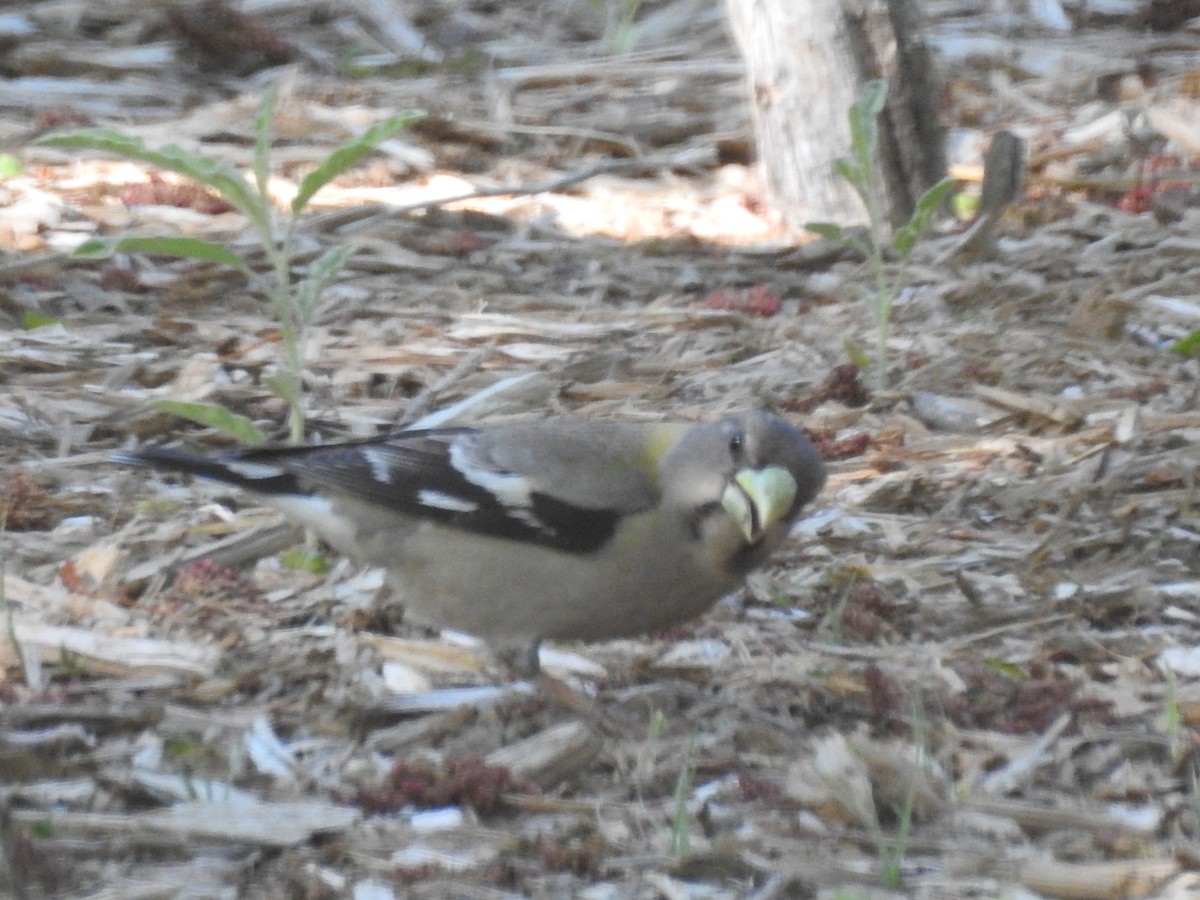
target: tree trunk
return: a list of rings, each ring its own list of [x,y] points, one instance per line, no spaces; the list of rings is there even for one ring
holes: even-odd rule
[[[866,223],[866,211],[852,188],[833,172],[833,162],[851,149],[847,113],[866,80],[883,77],[888,83],[887,105],[880,121],[880,157],[876,162],[885,184],[884,206],[893,225],[907,220],[922,192],[942,177],[945,169],[942,132],[936,118],[936,86],[915,0],[727,0],[730,22],[746,63],[761,168],[768,196],[790,226],[799,228],[807,221],[833,222],[844,226]]]

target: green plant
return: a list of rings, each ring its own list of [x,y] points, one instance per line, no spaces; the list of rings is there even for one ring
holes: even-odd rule
[[[214,262],[239,270],[269,299],[282,334],[282,357],[278,370],[268,379],[268,387],[288,405],[289,435],[293,443],[303,440],[305,425],[302,400],[305,332],[320,311],[322,293],[338,274],[354,247],[345,244],[326,251],[309,264],[302,277],[292,280],[294,242],[301,213],[320,188],[351,167],[397,131],[417,121],[424,113],[414,109],[392,116],[334,150],[302,180],[284,221],[280,223],[268,191],[271,126],[278,93],[273,89],[266,94],[256,116],[253,181],[227,162],[185,151],[175,145],[151,149],[140,140],[109,129],[90,129],[46,136],[39,143],[58,147],[102,151],[180,174],[220,194],[247,219],[270,264],[266,275],[255,270],[228,244],[184,236],[146,236],[128,235],[88,240],[75,251],[77,258],[103,259],[117,252],[143,252]],[[159,406],[173,413],[230,431],[243,440],[262,442],[263,437],[250,421],[211,404],[181,404],[165,401]]]
[[[40,315],[28,310],[22,313],[20,325],[23,329],[30,330],[51,325],[59,324],[60,320],[54,317]]]
[[[876,390],[885,389],[887,382],[887,348],[893,304],[907,277],[907,264],[914,248],[926,230],[935,214],[957,183],[955,179],[946,178],[929,188],[918,200],[910,219],[888,238],[889,227],[883,202],[884,186],[877,162],[879,142],[878,118],[885,106],[887,86],[883,79],[868,81],[850,109],[851,153],[834,162],[834,170],[853,188],[865,206],[868,222],[865,237],[832,223],[806,223],[804,227],[815,234],[841,243],[866,260],[871,274],[871,286],[863,291],[876,322],[877,340],[874,380]],[[864,357],[855,347],[848,346],[852,359]],[[895,268],[888,265],[889,254],[900,262]]]
[[[607,52],[616,55],[622,55],[631,52],[638,42],[639,34],[634,22],[641,5],[641,0],[590,0],[592,6],[598,10],[605,18],[605,32],[602,40]]]
[[[821,629],[828,632],[828,641],[838,646],[844,642],[843,629],[845,613],[857,584],[871,580],[870,572],[862,566],[854,565],[843,565],[828,569],[822,577],[820,585],[821,592],[832,596],[833,601],[828,611],[821,621]]]
[[[829,639],[832,644],[837,645],[843,644],[843,623],[846,609],[853,590],[860,577],[860,573],[854,569],[849,569],[844,572],[838,572],[835,601],[822,624],[829,629]]]
[[[905,794],[898,816],[895,832],[890,840],[884,838],[881,831],[879,837],[879,846],[883,861],[883,879],[885,886],[891,889],[898,889],[901,884],[904,861],[912,826],[917,787],[915,775]]]
[[[667,719],[665,714],[660,710],[655,710],[649,722],[647,741],[654,742],[661,740],[665,736],[667,725]]]
[[[882,826],[876,818],[874,825],[876,844],[883,863],[882,875],[885,886],[890,889],[898,889],[901,884],[904,861],[914,820],[917,794],[928,765],[928,729],[920,696],[916,695],[913,700],[912,735],[915,757],[909,772],[909,780],[896,815],[895,832],[889,836],[884,834]]]
[[[28,679],[27,661],[24,656],[24,647],[16,635],[15,610],[8,600],[6,589],[7,556],[4,544],[0,542],[0,610],[3,614],[6,637],[13,651],[20,670],[26,674],[26,682]],[[0,541],[6,533],[6,514],[0,514]]]
[[[1200,770],[1198,770],[1197,764],[1193,761],[1188,768],[1188,791],[1191,803],[1191,811],[1194,821],[1194,828],[1200,831]]]
[[[1192,356],[1200,353],[1200,329],[1198,329],[1174,343],[1171,348],[1175,352],[1184,356]]]
[[[1180,707],[1175,674],[1171,669],[1164,667],[1165,690],[1164,707],[1164,720],[1169,756],[1172,763],[1177,765],[1182,759],[1186,748],[1183,731],[1183,717]]]
[[[676,785],[674,796],[674,807],[671,832],[670,853],[675,859],[682,859],[690,856],[690,817],[687,804],[692,788],[695,771],[694,755],[695,751],[695,740],[693,736],[686,749],[683,764]]]

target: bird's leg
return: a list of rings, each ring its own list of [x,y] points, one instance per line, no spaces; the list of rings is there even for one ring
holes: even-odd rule
[[[540,638],[523,644],[493,647],[493,652],[515,677],[530,681],[542,696],[560,710],[583,720],[605,734],[626,737],[631,733],[631,723],[621,722],[600,707],[594,699],[578,691],[562,680],[542,670],[539,659]]]

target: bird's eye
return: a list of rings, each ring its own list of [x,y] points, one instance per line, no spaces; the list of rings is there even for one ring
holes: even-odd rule
[[[743,450],[745,438],[743,432],[739,431],[735,431],[730,435],[729,442],[729,450],[735,457],[740,456]]]

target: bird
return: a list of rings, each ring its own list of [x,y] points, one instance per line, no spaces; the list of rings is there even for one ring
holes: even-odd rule
[[[601,641],[662,631],[697,617],[734,590],[781,545],[803,508],[815,498],[826,481],[824,461],[804,432],[772,412],[751,410],[706,423],[654,423],[568,417],[523,420],[474,426],[391,431],[371,438],[307,445],[261,445],[203,455],[163,446],[114,453],[112,461],[199,476],[242,488],[310,529],[340,553],[385,570],[388,587],[400,595],[407,621],[475,634],[518,675],[537,675],[539,645],[546,640]]]

